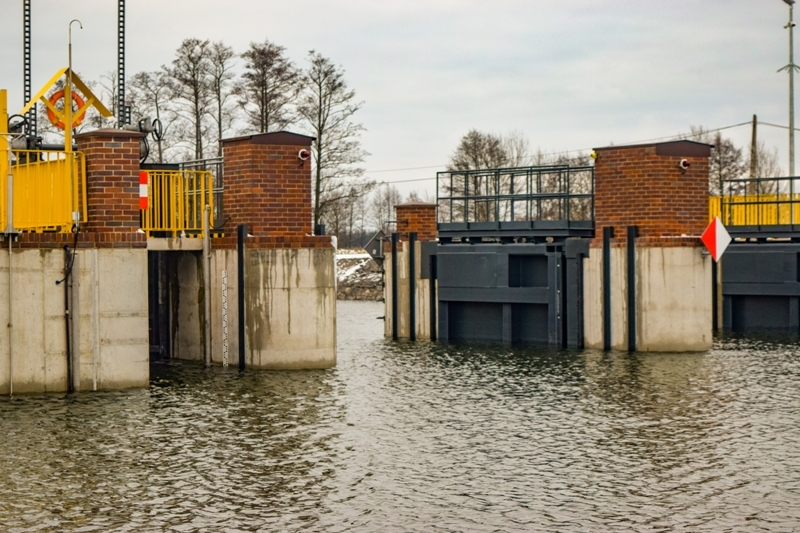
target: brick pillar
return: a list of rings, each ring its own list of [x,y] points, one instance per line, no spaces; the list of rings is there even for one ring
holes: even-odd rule
[[[688,141],[676,141],[645,145],[596,148],[595,179],[595,238],[591,244],[593,249],[584,264],[584,330],[586,347],[601,348],[606,342],[614,349],[636,349],[642,351],[702,351],[711,347],[712,337],[712,259],[702,253],[700,237],[708,222],[709,212],[708,187],[710,145]],[[603,227],[615,228],[606,265],[601,252]],[[638,226],[638,235],[628,247],[626,226]],[[690,166],[684,170],[679,166],[684,158]]]
[[[407,240],[410,232],[417,232],[419,241],[435,241],[437,235],[436,204],[421,202],[410,202],[401,204],[395,206],[397,232],[401,234],[401,240]]]
[[[303,236],[312,234],[312,206],[311,175],[312,161],[301,160],[298,155],[300,150],[308,150],[313,141],[312,137],[286,132],[274,132],[223,140],[225,189],[223,202],[225,215],[231,217],[231,225],[247,224],[250,233],[256,237]]]
[[[101,129],[75,135],[78,150],[84,153],[86,160],[87,210],[88,223],[84,229],[91,237],[97,247],[146,247],[146,235],[137,231],[140,227],[139,192],[139,142],[143,133],[112,129]]]
[[[624,238],[626,225],[635,225],[639,227],[640,242],[660,246],[702,245],[697,238],[707,226],[709,209],[708,190],[710,145],[688,141],[676,141],[649,145],[619,146],[596,149],[597,157],[595,165],[595,220],[596,236],[592,244],[597,247],[602,243],[602,227],[613,226],[616,238]],[[690,167],[684,171],[678,165],[683,158],[689,161]],[[683,235],[693,237],[687,240]]]

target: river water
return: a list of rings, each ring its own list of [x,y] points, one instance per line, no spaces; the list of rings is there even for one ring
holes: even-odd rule
[[[323,372],[247,372],[182,363],[153,365],[150,390],[8,397],[0,399],[0,532],[54,531],[358,531],[800,531],[800,356],[796,347],[782,340],[721,339],[711,352],[699,354],[635,354],[392,343],[382,338],[381,304],[341,301],[338,310],[338,367]]]

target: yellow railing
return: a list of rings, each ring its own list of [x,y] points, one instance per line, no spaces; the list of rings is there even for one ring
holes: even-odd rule
[[[794,194],[792,203],[792,196],[786,193],[774,194],[722,196],[709,196],[709,220],[718,215],[723,224],[732,226],[755,225],[779,225],[800,224],[800,194]]]
[[[18,231],[47,231],[70,232],[73,224],[73,212],[80,212],[80,222],[86,222],[87,210],[86,201],[85,160],[81,152],[68,153],[59,151],[25,150],[12,150],[11,166],[13,201],[13,228]],[[7,199],[8,195],[8,151],[0,152],[0,225],[4,230],[8,225]]]
[[[148,184],[148,208],[142,211],[142,229],[150,236],[155,237],[202,236],[204,207],[207,205],[211,208],[210,227],[214,228],[214,209],[213,176],[210,171],[188,170],[150,170]]]

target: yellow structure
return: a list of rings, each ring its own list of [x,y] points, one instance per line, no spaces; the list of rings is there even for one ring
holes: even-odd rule
[[[0,174],[3,178],[0,184],[0,227],[4,232],[35,231],[53,231],[70,232],[75,219],[74,214],[79,213],[78,222],[86,222],[85,173],[85,162],[82,154],[77,152],[32,150],[15,150],[12,145],[13,137],[7,130],[8,121],[7,90],[0,90]]]
[[[788,193],[774,194],[760,194],[721,196],[709,196],[709,221],[718,216],[724,225],[738,226],[749,225],[777,225],[800,224],[800,194],[794,194],[793,201],[798,207],[792,208],[792,198]]]
[[[214,211],[213,176],[210,171],[190,170],[150,170],[148,182],[148,208],[142,211],[142,229],[150,236],[155,232],[168,232],[170,237],[187,236],[202,236],[204,207],[208,205],[211,209],[210,227],[214,228]]]

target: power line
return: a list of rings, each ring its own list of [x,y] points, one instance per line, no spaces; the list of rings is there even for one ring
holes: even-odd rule
[[[623,143],[617,146],[635,145],[637,144],[667,140],[681,139],[690,137],[694,134],[691,132],[680,134],[640,140]],[[415,170],[424,170],[438,168],[446,168],[446,165],[436,165],[434,166],[410,167],[406,168],[386,169],[367,171],[364,173],[369,174]],[[714,133],[725,130],[752,124],[752,120],[744,122],[712,129],[703,129],[702,133]],[[592,151],[594,148],[583,148],[568,150],[551,152],[544,155],[563,154]],[[405,183],[434,180],[436,177],[421,178],[392,181],[386,183]],[[787,129],[789,127],[763,122],[757,122],[760,124]],[[795,128],[796,131],[800,131],[800,128]]]

